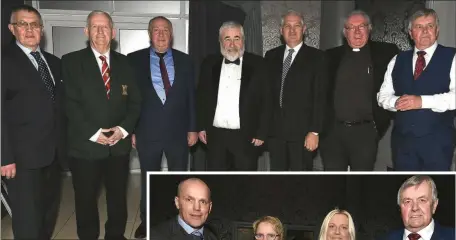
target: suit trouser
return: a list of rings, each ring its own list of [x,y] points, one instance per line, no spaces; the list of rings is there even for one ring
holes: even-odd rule
[[[105,239],[123,239],[127,220],[127,205],[126,198],[127,184],[129,172],[129,155],[113,156],[102,159],[88,159],[70,158],[70,168],[72,175],[75,198],[75,207],[77,230],[79,239],[86,240],[98,239],[100,232],[100,223],[97,205],[101,183],[103,182],[105,187],[108,219],[105,225]]]
[[[57,161],[53,161],[50,166],[34,169],[26,169],[18,167],[16,170],[16,177],[12,179],[7,180],[8,188],[8,195],[11,201],[13,235],[15,239],[51,239],[54,229],[59,209],[61,189],[61,170]]]
[[[304,146],[304,136],[302,141],[289,141],[276,137],[270,139],[268,146],[270,154],[271,159],[270,166],[271,171],[313,171],[313,160],[314,154],[306,149]]]
[[[147,171],[161,171],[162,155],[164,152],[166,157],[168,165],[168,171],[186,171],[188,163],[188,146],[187,142],[182,142],[181,140],[181,144],[173,143],[168,144],[161,142],[140,143],[140,142],[137,143],[139,160],[140,164],[141,172],[141,189],[140,212],[140,217],[142,222],[146,222],[146,215],[147,183]]]
[[[348,166],[350,166],[350,171],[373,171],[377,155],[378,143],[378,134],[373,122],[357,125],[348,126],[341,123],[335,123],[331,131],[321,140],[320,151],[325,171],[347,171]]]
[[[410,135],[406,136],[399,133],[394,128],[391,139],[394,168],[395,171],[449,171],[451,167],[454,151],[455,144],[454,135],[454,130],[441,131],[435,132],[425,136],[419,137],[414,137]]]
[[[241,130],[226,129],[213,127],[207,133],[207,167],[208,171],[257,171],[257,164],[259,147],[256,147],[251,143],[252,139],[248,139],[242,135]]]

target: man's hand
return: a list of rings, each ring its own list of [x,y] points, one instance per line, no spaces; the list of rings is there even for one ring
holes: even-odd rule
[[[6,166],[1,166],[1,176],[3,176],[7,178],[7,179],[14,178],[16,175],[16,166],[14,162],[13,164],[5,165]]]
[[[421,109],[422,105],[422,101],[421,96],[409,95],[403,95],[396,101],[395,108],[399,111],[404,111],[416,109]]]
[[[253,146],[260,146],[265,142],[259,139],[253,138],[251,143],[255,145]]]
[[[188,132],[187,138],[188,142],[188,146],[190,147],[194,145],[197,141],[198,140],[198,136],[197,132]]]
[[[108,138],[108,142],[109,146],[112,146],[116,144],[119,140],[123,138],[123,134],[119,127],[116,126],[108,130],[115,132]]]
[[[205,144],[207,144],[206,133],[206,131],[200,131],[198,134],[199,140]]]
[[[131,138],[132,148],[136,149],[136,138],[135,134],[132,134]]]
[[[305,139],[304,146],[307,150],[312,151],[316,150],[318,147],[319,140],[319,136],[316,135],[310,132],[309,132],[306,137]]]
[[[101,133],[100,133],[96,142],[102,145],[107,145],[108,143],[108,136],[107,138],[104,134],[105,132],[109,132],[112,130],[108,129],[101,129]]]

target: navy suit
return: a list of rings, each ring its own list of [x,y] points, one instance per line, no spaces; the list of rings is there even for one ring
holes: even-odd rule
[[[455,239],[455,229],[453,228],[444,227],[435,222],[435,224],[434,231],[432,235],[431,240],[451,240]],[[396,230],[389,233],[385,236],[381,238],[377,240],[401,240],[403,239],[404,229],[399,229],[401,230]]]
[[[187,136],[188,132],[196,132],[195,93],[194,67],[190,57],[186,54],[172,48],[172,53],[175,71],[173,84],[166,97],[164,105],[152,85],[150,61],[150,48],[147,48],[128,54],[130,62],[134,68],[138,85],[141,91],[142,101],[141,111],[139,120],[135,130],[136,140],[136,146],[138,151],[142,175],[142,190],[141,205],[141,215],[143,220],[145,220],[145,195],[146,180],[145,175],[147,171],[160,171],[161,161],[163,152],[165,153],[168,164],[168,169],[172,171],[183,171],[187,169],[188,155],[188,145]]]

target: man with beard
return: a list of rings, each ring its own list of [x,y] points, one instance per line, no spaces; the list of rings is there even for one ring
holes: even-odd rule
[[[244,33],[243,28],[238,22],[224,22],[220,28],[219,35],[221,54],[207,56],[201,67],[199,83],[197,91],[197,110],[199,133],[199,139],[208,146],[207,162],[208,170],[215,171],[233,170],[250,171],[255,171],[260,148],[263,144],[267,136],[269,120],[269,98],[267,80],[265,82],[263,61],[262,57],[244,51]],[[228,161],[229,154],[233,156],[234,162]]]
[[[206,183],[197,178],[190,178],[181,182],[178,187],[177,195],[175,198],[175,205],[179,212],[177,218],[173,218],[166,222],[152,228],[150,234],[151,240],[214,240],[221,239],[216,236],[216,233],[211,230],[212,228],[205,223],[212,208],[212,204],[210,190]]]
[[[397,202],[400,208],[404,229],[397,230],[390,233],[383,239],[386,240],[421,240],[428,239],[432,240],[455,239],[455,229],[444,227],[437,223],[432,217],[436,210],[438,203],[437,190],[434,181],[429,176],[413,176],[406,180],[399,189],[397,197]]]
[[[290,11],[282,17],[281,32],[286,44],[268,51],[265,56],[267,66],[268,76],[271,80],[272,96],[272,120],[270,136],[269,149],[271,156],[271,170],[285,171],[290,169],[294,171],[313,170],[313,151],[317,150],[321,130],[325,106],[326,92],[326,74],[327,70],[323,51],[306,45],[303,41],[303,35],[306,29],[303,18],[300,14],[294,11]]]

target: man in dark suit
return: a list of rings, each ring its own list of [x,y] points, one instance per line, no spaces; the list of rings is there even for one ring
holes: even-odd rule
[[[146,238],[146,233],[146,171],[160,171],[163,152],[166,157],[169,171],[183,171],[187,170],[189,146],[193,146],[198,139],[196,131],[195,96],[194,66],[190,58],[187,54],[171,48],[173,28],[171,22],[166,17],[158,16],[149,21],[149,35],[151,42],[151,47],[128,54],[128,58],[134,69],[136,76],[136,80],[141,91],[143,99],[139,121],[132,139],[134,147],[138,150],[141,172],[141,200],[140,207],[142,222],[135,233],[135,238]]]
[[[257,169],[257,161],[259,154],[259,147],[266,141],[269,125],[270,112],[267,80],[264,73],[263,57],[244,52],[244,34],[242,25],[235,22],[224,22],[220,28],[219,35],[221,54],[208,56],[202,63],[197,95],[199,139],[208,146],[208,170],[218,171],[229,170],[254,171]],[[229,152],[234,158],[232,163],[228,161]]]
[[[349,165],[351,170],[360,171],[372,171],[376,160],[378,143],[385,133],[390,123],[390,116],[388,112],[377,105],[376,94],[380,88],[389,61],[398,52],[398,48],[393,44],[369,41],[369,35],[372,27],[369,16],[361,10],[355,10],[349,14],[345,22],[343,31],[347,44],[327,50],[328,72],[329,73],[327,103],[324,128],[321,138],[320,151],[325,171],[346,171]]]
[[[403,183],[398,192],[398,205],[400,206],[402,219],[404,225],[404,229],[393,231],[385,236],[383,240],[404,240],[402,239],[417,240],[427,239],[434,240],[440,240],[455,239],[455,229],[441,226],[432,217],[437,208],[438,202],[436,186],[432,178],[425,176],[412,176]]]
[[[318,148],[319,134],[322,130],[323,112],[325,108],[326,92],[327,68],[325,63],[323,51],[308,46],[303,43],[303,35],[306,29],[302,16],[294,11],[289,11],[282,19],[281,33],[286,44],[268,51],[265,56],[267,63],[267,70],[271,79],[272,97],[272,118],[269,148],[271,159],[271,170],[278,170],[282,171],[290,169],[294,171],[313,170],[313,152]]]
[[[451,47],[445,47],[437,43],[439,32],[439,23],[437,13],[432,9],[421,9],[410,16],[408,28],[409,33],[415,44],[414,49],[402,52],[392,58],[388,66],[383,83],[378,94],[378,104],[387,110],[395,112],[394,126],[391,137],[391,141],[394,170],[399,171],[450,171],[456,142],[455,137],[454,114],[456,107],[456,49]]]
[[[22,5],[12,9],[11,21],[8,26],[16,40],[2,50],[2,142],[1,175],[7,178],[8,190],[13,215],[12,222],[14,239],[51,239],[54,228],[60,203],[61,171],[59,161],[65,157],[65,150],[63,137],[65,120],[62,105],[63,92],[61,87],[60,64],[60,59],[42,50],[39,46],[43,31],[43,26],[40,13],[31,6]]]
[[[126,57],[110,49],[111,40],[115,37],[115,31],[112,20],[108,13],[99,10],[90,12],[87,19],[87,25],[83,32],[88,36],[90,45],[88,48],[67,54],[62,57],[62,68],[66,94],[66,108],[69,121],[68,128],[70,164],[75,195],[77,230],[79,239],[97,239],[99,235],[99,219],[97,207],[98,193],[102,178],[106,189],[107,213],[109,218],[105,226],[105,239],[124,239],[124,234],[127,218],[127,207],[126,200],[127,180],[129,173],[129,158],[131,147],[131,142],[129,136],[133,131],[139,116],[140,108],[140,94],[134,78],[134,74]]]
[[[179,212],[178,216],[151,228],[150,233],[150,240],[216,240],[220,239],[212,229],[206,222],[208,216],[211,211],[212,205],[210,190],[206,183],[197,178],[190,178],[181,182],[178,187],[177,195],[175,198],[175,205]]]

